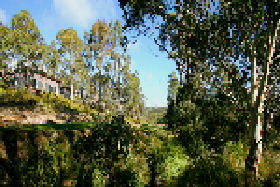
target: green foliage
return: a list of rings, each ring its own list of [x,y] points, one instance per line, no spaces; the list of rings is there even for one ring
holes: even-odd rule
[[[179,87],[179,81],[177,77],[175,72],[171,72],[173,73],[168,76],[169,78],[168,93],[167,102],[168,100],[168,105],[170,105],[172,101],[175,101],[176,99],[177,92]]]
[[[247,131],[246,124],[248,120],[248,110],[242,107],[238,104],[235,104],[231,102],[230,98],[219,92],[213,95],[202,97],[196,94],[194,90],[193,85],[189,83],[190,84],[184,84],[179,90],[176,99],[176,103],[169,105],[168,112],[168,126],[170,129],[179,133],[179,138],[183,145],[187,145],[187,149],[190,155],[199,155],[203,149],[209,146],[219,152],[220,152],[223,145],[229,140],[235,141],[241,138],[244,138]]]
[[[156,154],[156,162],[158,162],[157,168],[157,172],[158,174],[157,179],[160,181],[166,181],[167,184],[173,184],[177,182],[178,177],[182,176],[186,168],[190,166],[191,164],[190,158],[186,155],[184,149],[180,146],[176,145],[173,143],[166,143],[168,144],[163,144],[160,150],[158,150],[158,154]]]
[[[275,186],[279,185],[280,177],[279,156],[280,152],[270,149],[265,151],[264,152],[260,166],[260,180],[262,180],[261,185],[265,186],[266,185],[271,185]]]
[[[232,170],[233,170],[238,177],[239,183],[240,185],[244,183],[245,171],[246,173],[245,166],[245,159],[249,153],[249,147],[246,142],[245,144],[242,140],[237,142],[228,142],[225,146],[224,148],[222,158],[223,156],[223,162]],[[262,156],[259,174],[258,181],[252,180],[254,181],[250,181],[255,183],[255,185],[264,186],[279,185],[279,176],[280,168],[278,167],[279,163],[279,158],[278,160],[279,153],[278,149],[274,150],[273,145],[269,146],[267,146]]]
[[[12,28],[15,29],[19,29],[25,32],[26,33],[30,34],[34,40],[40,38],[40,32],[36,25],[35,21],[33,19],[30,15],[28,11],[24,10],[22,10],[19,14],[15,15],[12,20]]]
[[[245,184],[243,183],[239,183],[238,176],[235,172],[226,165],[223,162],[222,158],[218,157],[210,157],[206,158],[197,158],[192,164],[192,166],[185,170],[183,175],[179,178],[177,180],[177,186],[226,186],[230,184],[232,186],[241,186]]]
[[[23,60],[30,61],[41,59],[41,58],[45,50],[44,47],[43,43],[43,39],[38,28],[37,27],[34,20],[26,10],[24,10],[17,14],[18,15],[13,16],[12,23],[12,29],[6,29],[7,32],[5,36],[6,38],[6,45],[1,46],[1,51],[4,52],[4,49],[10,49],[5,53],[9,53],[12,57],[17,57],[21,56],[25,58]],[[7,61],[7,55],[6,57],[5,61],[6,59]],[[20,62],[19,65],[21,65]]]
[[[228,142],[225,146],[223,152],[224,162],[230,165],[230,168],[234,169],[236,172],[243,173],[245,172],[245,159],[246,157],[249,153],[249,149],[248,145],[244,143],[241,140],[237,142]]]
[[[134,149],[133,153],[142,155],[144,153],[143,157],[147,159],[141,161],[139,165],[144,165],[146,162],[146,167],[149,167],[149,184],[158,183],[164,185],[170,185],[175,184],[176,180],[182,175],[186,167],[190,165],[191,161],[189,157],[185,153],[185,149],[174,140],[174,136],[172,136],[171,132],[161,129],[158,127],[152,127],[136,132],[138,137],[137,144],[134,144]]]
[[[105,185],[109,182],[108,181],[105,176],[106,176],[106,173],[103,171],[97,168],[95,169],[94,170],[92,174],[93,182],[91,182],[95,185],[94,186],[102,187],[100,186],[107,186]]]
[[[75,185],[98,185],[106,185],[114,178],[119,179],[114,167],[114,163],[116,163],[122,158],[128,158],[131,162],[124,162],[129,168],[132,161],[128,155],[128,144],[131,139],[131,134],[129,126],[121,123],[124,120],[119,120],[115,119],[112,124],[99,124],[86,129],[70,130],[52,130],[47,128],[39,130],[10,129],[0,130],[0,140],[1,144],[8,155],[6,159],[18,159],[20,163],[16,171],[18,176],[17,184],[22,184],[55,185],[61,186],[65,185],[66,181],[71,181]],[[26,155],[20,158],[10,153],[14,151],[10,145],[15,145],[19,142],[20,150]],[[10,171],[8,165],[4,165],[1,161],[0,168],[6,167],[6,171]],[[5,172],[1,172],[1,181],[5,175]],[[133,172],[133,167],[129,169]],[[9,177],[12,175],[9,172]]]
[[[180,145],[177,139],[171,132],[155,127],[143,130],[129,128],[129,126],[121,123],[125,120],[121,118],[115,118],[111,124],[97,124],[94,126],[87,126],[86,129],[51,129],[47,128],[34,131],[30,129],[26,130],[1,129],[0,134],[0,145],[2,145],[4,139],[5,151],[3,152],[11,153],[11,146],[6,146],[18,141],[18,150],[26,153],[29,157],[21,157],[19,169],[17,171],[21,182],[28,184],[49,185],[53,184],[58,185],[64,184],[68,181],[75,185],[100,186],[112,185],[143,186],[149,185],[155,182],[163,186],[225,186],[229,184],[233,186],[244,186],[244,161],[248,151],[248,146],[241,141],[237,142],[230,142],[225,145],[223,150],[223,154],[217,154],[205,148],[204,151],[195,157],[191,157],[186,153],[187,149]],[[274,151],[270,150],[264,153],[260,171],[261,177],[260,186],[271,184],[278,185],[278,157],[279,151]],[[0,173],[1,181],[9,167],[1,163],[1,167],[6,168]],[[7,155],[9,159],[13,160],[11,155]],[[9,139],[2,138],[3,136],[10,137]],[[27,143],[21,145],[21,141]]]
[[[127,158],[121,160],[121,162],[117,163],[116,164],[115,169],[116,169],[115,173],[118,181],[116,185],[122,184],[126,184],[132,186],[144,186],[149,184],[150,180],[150,173],[148,165],[148,161],[145,157],[145,155],[140,153],[141,154],[139,154],[132,153],[127,156]]]

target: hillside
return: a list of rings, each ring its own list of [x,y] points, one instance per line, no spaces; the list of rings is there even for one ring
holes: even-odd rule
[[[56,96],[52,94],[42,93],[34,93],[27,89],[18,89],[12,88],[0,87],[0,126],[6,125],[31,124],[58,123],[73,122],[84,122],[91,121],[97,119],[98,113],[97,111],[89,106],[78,101],[72,101],[65,98],[61,96]]]
[[[151,124],[162,124],[166,123],[165,117],[164,117],[167,111],[167,107],[145,107],[145,114],[144,114],[146,118],[148,123]]]

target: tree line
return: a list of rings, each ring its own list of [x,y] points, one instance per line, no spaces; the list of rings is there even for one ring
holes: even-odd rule
[[[109,22],[99,20],[94,23],[89,31],[84,33],[83,38],[80,38],[76,30],[72,28],[61,29],[57,32],[56,39],[47,44],[35,22],[28,11],[24,10],[12,17],[12,22],[10,27],[2,24],[0,25],[1,55],[1,69],[7,71],[11,71],[13,66],[18,67],[24,66],[27,62],[31,62],[32,68],[44,70],[48,75],[53,76],[62,81],[61,86],[66,86],[77,89],[82,87],[88,92],[87,97],[80,99],[84,102],[97,109],[102,112],[109,111],[114,114],[132,116],[139,118],[144,106],[143,99],[143,95],[140,88],[140,81],[137,72],[131,71],[131,58],[126,52],[125,37],[122,31],[122,27],[119,20]]]

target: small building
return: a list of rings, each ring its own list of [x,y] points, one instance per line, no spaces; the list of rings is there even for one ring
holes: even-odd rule
[[[64,86],[62,86],[62,81],[59,80],[52,76],[50,76],[45,72],[36,68],[32,68],[31,66],[22,66],[22,67],[14,69],[13,71],[5,71],[2,69],[0,69],[0,80],[4,80],[3,83],[11,87],[22,88],[27,88],[36,91],[41,91],[45,93],[55,94],[57,95],[61,95],[71,100],[85,100],[89,99],[90,95],[88,91],[85,87],[81,87],[77,88],[78,87],[68,85]],[[94,100],[96,103],[96,99],[94,96]]]
[[[12,86],[18,88],[28,88],[42,91],[47,93],[56,94],[60,94],[60,85],[61,81],[58,80],[51,76],[49,76],[44,72],[39,70],[35,70],[27,66],[23,66],[23,67],[17,69],[11,72],[3,73],[3,71],[1,77],[4,77],[5,82],[10,86]]]
[[[59,93],[60,95],[60,81],[51,77],[49,77],[45,74],[38,73],[34,73],[32,79],[32,88],[35,88],[43,91],[49,93],[58,95]]]
[[[66,98],[71,99],[71,87],[67,87],[63,86],[65,87],[60,87],[60,94],[62,95]]]

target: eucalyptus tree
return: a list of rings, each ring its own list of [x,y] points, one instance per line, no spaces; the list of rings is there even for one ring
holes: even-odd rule
[[[4,25],[0,25],[0,37],[1,45],[0,58],[1,62],[0,67],[3,71],[4,70],[7,68],[7,60],[9,56],[8,52],[11,45],[9,42],[10,42],[10,38],[12,37],[11,31],[12,32],[10,28]]]
[[[103,20],[103,21],[98,20],[96,23],[94,23],[90,31],[85,33],[85,42],[86,50],[85,54],[90,71],[92,76],[94,74],[95,78],[92,77],[92,79],[95,83],[92,88],[95,95],[98,91],[98,105],[105,105],[109,106],[112,111],[117,109],[119,104],[120,92],[121,82],[120,84],[121,77],[122,61],[123,61],[122,57],[124,53],[122,27],[119,21],[117,19],[114,23],[112,20],[109,24]]]
[[[57,48],[56,47],[56,42],[53,40],[50,45],[46,45],[45,55],[43,57],[43,61],[46,66],[47,70],[49,75],[56,76],[54,77],[58,76],[58,68],[61,63],[61,57]]]
[[[168,76],[169,78],[168,93],[168,99],[167,97],[168,103],[169,105],[171,102],[176,100],[176,96],[179,86],[179,82],[175,72],[173,72]]]
[[[43,43],[43,39],[37,26],[35,22],[29,13],[25,9],[19,13],[13,16],[12,21],[11,28],[7,27],[8,26],[1,25],[1,38],[4,39],[0,41],[2,42],[1,49],[1,58],[8,60],[12,58],[17,60],[18,65],[22,66],[22,62],[29,62],[31,61],[34,66],[37,61],[41,59],[44,52],[45,47]]]
[[[11,27],[0,25],[1,39],[1,44],[0,50],[1,58],[0,56],[1,61],[1,65],[4,70],[7,70],[7,68],[17,68],[26,65],[36,69],[42,62],[42,56],[45,54],[46,46],[44,43],[44,40],[35,22],[29,13],[25,9],[19,13],[13,16],[12,20]],[[30,82],[27,81],[27,84],[30,85]],[[30,79],[26,77],[28,81]]]
[[[173,72],[169,75],[168,76],[169,80],[168,81],[168,92],[167,101],[168,107],[166,117],[168,120],[168,124],[169,128],[174,128],[173,125],[176,119],[175,110],[176,100],[177,94],[180,84],[175,72]]]
[[[63,29],[59,31],[56,38],[58,42],[60,45],[59,52],[62,58],[61,60],[62,64],[62,68],[64,69],[65,73],[68,73],[70,77],[70,80],[66,78],[64,80],[66,84],[71,84],[71,99],[75,98],[74,97],[74,86],[79,87],[78,83],[79,84],[84,77],[79,77],[85,73],[80,73],[86,71],[84,61],[82,57],[83,44],[76,31],[72,28],[66,28],[68,29]],[[80,82],[79,81],[80,78]]]
[[[167,1],[157,0],[153,1],[127,0],[119,0],[121,8],[124,10],[124,17],[126,20],[126,28],[137,27],[141,32],[141,27],[147,28],[144,23],[148,20],[157,21],[157,28],[159,34],[155,41],[158,43],[161,49],[167,51],[171,58],[175,60],[181,72],[186,68],[186,77],[188,81],[199,71],[199,67],[210,59],[214,59],[215,64],[205,63],[208,70],[214,65],[217,71],[210,71],[211,80],[215,79],[218,86],[234,101],[248,105],[250,113],[250,121],[251,149],[250,154],[246,162],[246,169],[254,170],[257,177],[262,151],[262,133],[264,114],[264,103],[266,99],[267,89],[267,85],[272,81],[269,77],[271,71],[270,67],[274,62],[277,43],[279,23],[279,14],[278,12],[280,5],[279,1],[231,1],[225,0],[216,2],[217,6],[207,0],[199,1],[189,1],[181,0]],[[230,61],[238,62],[242,58],[245,63],[244,67],[248,73],[241,74],[238,68],[239,76],[232,75],[233,71],[229,64]],[[231,82],[242,80],[249,89],[249,100],[238,100],[244,92],[237,89]],[[239,65],[235,62],[234,69]]]
[[[121,93],[122,91],[121,98],[122,104],[123,110],[126,116],[133,117],[131,118],[136,117],[138,121],[143,114],[144,106],[144,96],[141,89],[140,84],[140,80],[138,76],[139,76],[137,71],[132,71],[130,68],[131,63],[131,59],[129,55],[124,56],[124,58],[125,62],[121,71],[122,75],[122,82]]]
[[[123,34],[122,30],[122,26],[119,20],[116,20],[112,26],[112,40],[114,48],[113,52],[113,56],[112,56],[114,60],[114,71],[118,72],[116,73],[120,73],[120,72],[122,68],[121,59],[124,56],[121,54],[125,54],[125,48],[124,41],[126,37]],[[119,83],[120,81],[120,76],[119,74],[117,75],[118,79],[118,87],[120,87]]]
[[[87,48],[87,56],[91,59],[90,66],[93,67],[93,61],[94,59],[96,63],[95,66],[97,70],[98,76],[98,85],[95,86],[96,90],[98,90],[98,99],[97,99],[99,107],[100,107],[101,103],[100,101],[102,93],[102,83],[101,76],[104,71],[102,71],[105,63],[111,53],[113,47],[111,44],[111,40],[110,36],[111,34],[111,30],[109,26],[105,21],[105,20],[102,21],[98,20],[98,21],[94,23],[89,33],[87,33],[87,42],[86,40]]]

